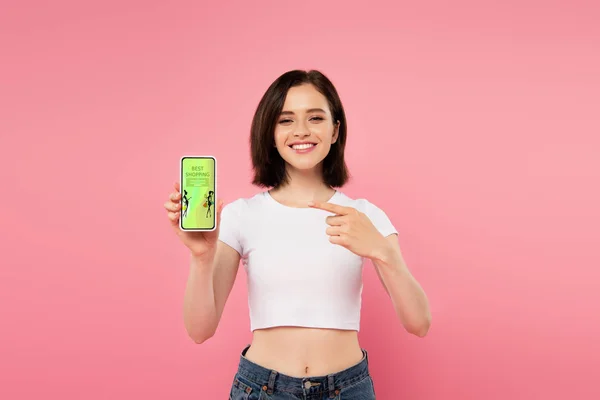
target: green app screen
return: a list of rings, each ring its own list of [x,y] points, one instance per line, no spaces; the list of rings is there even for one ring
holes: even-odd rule
[[[183,229],[213,229],[215,225],[215,162],[214,158],[208,157],[185,157],[182,159],[181,174],[181,225]]]

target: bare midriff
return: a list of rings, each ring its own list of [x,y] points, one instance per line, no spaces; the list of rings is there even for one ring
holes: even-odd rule
[[[309,377],[322,376],[338,372],[357,364],[362,360],[363,356],[356,331],[291,327],[275,327],[277,328],[254,330],[252,343],[245,356],[249,360],[263,367],[274,370],[282,374],[294,377]]]

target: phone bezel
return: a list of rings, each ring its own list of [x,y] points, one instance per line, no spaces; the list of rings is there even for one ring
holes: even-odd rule
[[[207,155],[183,155],[180,159],[179,166],[179,170],[180,188],[179,192],[182,197],[184,187],[183,182],[183,165],[184,159],[188,158],[197,159],[212,159],[214,163],[214,195],[215,201],[217,198],[217,161],[216,157]],[[214,203],[215,209],[213,213],[213,219],[214,223],[212,228],[195,228],[191,229],[183,227],[182,222],[182,215],[183,211],[180,207],[179,216],[179,227],[181,231],[190,232],[210,232],[216,230],[218,224],[216,212],[216,203]],[[182,205],[182,198],[180,200],[180,205]]]

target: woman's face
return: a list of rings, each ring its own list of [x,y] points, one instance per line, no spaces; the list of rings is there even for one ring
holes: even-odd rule
[[[274,134],[275,144],[281,156],[285,161],[287,166],[298,170],[308,170],[319,166],[329,152],[331,146],[337,139],[339,126],[332,118],[326,97],[321,94],[313,85],[306,84],[290,88],[287,94],[282,111],[276,123]]]

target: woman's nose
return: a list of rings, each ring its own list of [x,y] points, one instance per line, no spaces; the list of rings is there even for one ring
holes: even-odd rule
[[[305,137],[310,135],[310,131],[309,130],[304,122],[299,122],[294,132],[294,136],[301,137]]]
[[[303,138],[309,136],[310,136],[310,132],[309,132],[305,130],[296,130],[294,134],[295,137]]]

